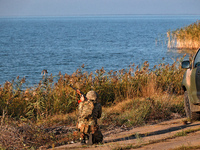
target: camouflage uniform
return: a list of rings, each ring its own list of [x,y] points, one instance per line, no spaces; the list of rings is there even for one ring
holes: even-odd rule
[[[101,117],[102,109],[102,108],[101,104],[97,102],[97,95],[95,91],[89,91],[86,96],[87,100],[80,102],[78,108],[79,117],[78,118],[78,128],[81,133],[80,137],[82,141],[80,142],[84,143],[89,137],[89,135],[92,135],[92,143],[97,143],[102,142],[103,138],[103,136],[101,132],[97,123],[97,119]],[[92,114],[87,117],[85,117],[82,115],[86,112],[84,111],[92,111],[86,113]]]

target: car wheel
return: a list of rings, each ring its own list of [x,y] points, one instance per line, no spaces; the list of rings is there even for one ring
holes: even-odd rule
[[[190,121],[192,119],[191,116],[192,113],[191,112],[190,103],[188,95],[188,93],[189,92],[185,91],[184,96],[184,103],[186,116]]]
[[[184,103],[186,116],[190,121],[195,120],[199,120],[200,119],[200,115],[199,112],[192,112],[191,110],[191,106],[190,101],[188,96],[188,92],[186,91],[185,90],[184,97]]]

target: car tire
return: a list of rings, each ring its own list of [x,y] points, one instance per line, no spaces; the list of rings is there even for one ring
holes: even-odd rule
[[[200,118],[200,114],[197,112],[192,112],[191,107],[190,101],[188,96],[188,92],[186,91],[185,90],[184,97],[184,103],[186,116],[190,121],[199,120]]]
[[[188,93],[186,90],[184,93],[184,102],[186,117],[190,120],[192,120],[191,114],[193,114],[191,112],[190,103],[188,95]]]

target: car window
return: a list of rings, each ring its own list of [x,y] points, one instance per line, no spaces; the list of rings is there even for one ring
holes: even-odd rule
[[[197,53],[197,55],[195,57],[194,63],[194,67],[200,66],[200,49]]]

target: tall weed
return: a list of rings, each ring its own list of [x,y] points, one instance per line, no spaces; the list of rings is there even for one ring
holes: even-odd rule
[[[197,22],[194,23],[189,25],[189,26],[184,27],[171,32],[172,31],[168,31],[167,33],[168,39],[168,47],[171,48],[179,48],[179,49],[183,48],[192,49],[198,49],[200,46],[200,42],[199,44],[200,38],[200,23],[198,19]]]
[[[84,65],[71,75],[59,73],[57,77],[45,74],[40,82],[35,86],[30,88],[22,89],[22,87],[25,82],[24,78],[20,80],[18,77],[16,81],[9,82],[7,81],[4,85],[0,87],[0,114],[2,117],[2,121],[5,116],[10,116],[18,118],[27,118],[36,120],[59,114],[63,114],[73,112],[77,107],[77,101],[79,98],[75,91],[68,85],[71,85],[81,90],[85,95],[90,90],[95,90],[99,96],[99,100],[103,106],[107,107],[122,101],[127,98],[131,99],[137,97],[149,98],[159,93],[165,92],[178,95],[182,94],[181,82],[184,71],[180,66],[180,60],[178,60],[171,65],[161,63],[152,70],[149,69],[149,64],[146,60],[141,68],[133,66],[134,64],[128,69],[124,69],[117,71],[112,71],[107,72],[102,68],[94,73],[93,72],[89,73],[84,70]],[[149,117],[148,114],[153,113],[153,106],[150,100],[143,103],[143,107],[148,111],[139,118],[144,118]],[[155,107],[159,107],[159,103],[155,102]],[[130,114],[128,114],[123,117],[128,118]],[[135,111],[136,111],[144,108],[136,108]],[[138,120],[138,122],[144,122],[139,120]],[[55,77],[57,80],[55,83]]]

